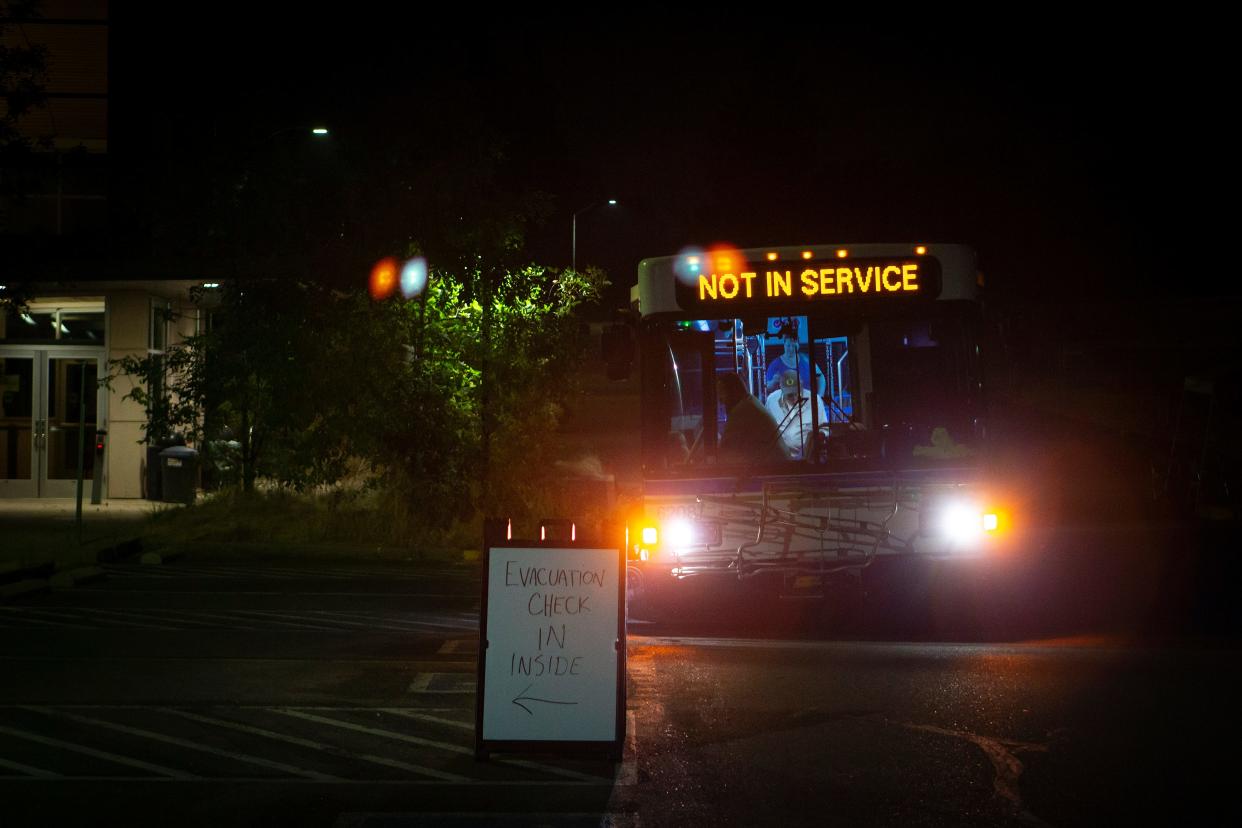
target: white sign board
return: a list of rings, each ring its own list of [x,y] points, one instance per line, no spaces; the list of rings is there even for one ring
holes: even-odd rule
[[[611,741],[617,740],[619,663],[617,647],[620,618],[619,549],[519,547],[492,547],[489,552],[485,631],[487,646],[482,651],[482,739],[486,741]]]

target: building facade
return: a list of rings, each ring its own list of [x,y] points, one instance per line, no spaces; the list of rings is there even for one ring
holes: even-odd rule
[[[0,308],[0,498],[70,497],[75,494],[80,456],[89,491],[98,475],[103,498],[140,498],[146,496],[145,407],[129,397],[137,378],[116,374],[116,360],[159,352],[200,331],[206,316],[191,298],[190,289],[201,283],[184,281],[116,281],[38,286],[23,307]]]

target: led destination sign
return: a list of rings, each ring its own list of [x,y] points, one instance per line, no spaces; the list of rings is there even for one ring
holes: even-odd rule
[[[706,262],[702,273],[681,273],[676,286],[678,304],[684,309],[707,307],[735,307],[776,304],[789,305],[831,302],[848,302],[872,298],[880,300],[919,296],[933,298],[940,293],[941,272],[938,260],[927,256],[901,258],[807,261],[781,266],[774,263],[750,263],[734,272],[712,269]]]

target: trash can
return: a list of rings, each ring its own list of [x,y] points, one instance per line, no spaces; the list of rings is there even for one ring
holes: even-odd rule
[[[162,468],[163,464],[160,458],[160,453],[167,448],[174,446],[185,446],[185,439],[179,433],[170,436],[152,439],[146,446],[145,491],[145,499],[153,501],[162,501]]]
[[[192,504],[195,500],[197,485],[198,451],[184,446],[174,446],[162,450],[159,455],[159,465],[161,480],[161,498],[163,502]]]

